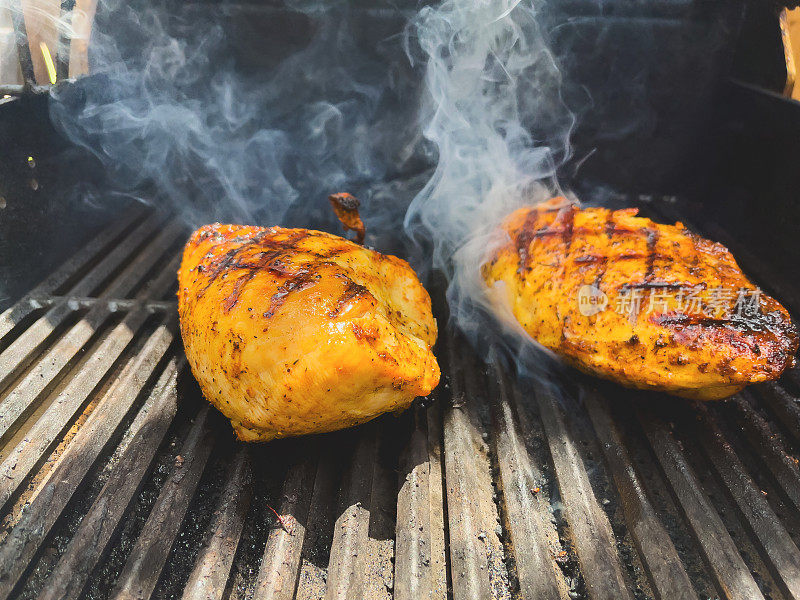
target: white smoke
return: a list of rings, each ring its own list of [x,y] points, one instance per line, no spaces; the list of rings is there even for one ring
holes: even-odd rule
[[[681,45],[687,31],[707,24],[687,21],[685,28],[649,17],[637,21],[604,19],[601,5],[586,6],[597,13],[575,20],[549,0],[447,0],[432,6],[344,1],[290,0],[281,5],[100,0],[89,46],[91,75],[55,90],[50,107],[53,121],[73,142],[90,150],[105,165],[110,188],[170,206],[193,225],[216,220],[319,228],[342,233],[325,198],[332,192],[349,191],[361,199],[369,246],[409,257],[422,274],[433,268],[446,273],[451,314],[477,345],[491,312],[514,334],[504,339],[531,344],[507,308],[481,281],[480,266],[492,246],[502,241],[497,225],[512,210],[564,193],[558,181],[566,167],[574,174],[596,144],[605,160],[623,146],[606,144],[636,135],[668,146],[670,139],[655,135],[653,106],[677,104],[672,88],[655,96],[650,66],[661,54],[640,53],[664,22],[675,28],[673,44]],[[620,162],[618,173],[654,172],[653,165],[668,165],[662,154],[637,152]],[[603,46],[602,61],[586,56],[593,43],[618,39],[616,30],[635,33],[635,43]],[[688,59],[677,64],[681,73],[697,70]],[[583,154],[574,157],[573,141],[580,141]],[[668,112],[671,127],[680,119]],[[647,12],[638,5],[625,10]],[[703,85],[690,88],[695,97]]]
[[[484,309],[492,307],[518,340],[529,340],[503,303],[493,301],[480,276],[480,267],[491,247],[503,240],[497,229],[502,219],[517,207],[538,203],[560,192],[555,170],[570,156],[570,136],[576,120],[561,98],[561,75],[537,20],[536,2],[515,0],[479,0],[470,2],[447,0],[437,7],[422,9],[409,27],[410,46],[416,45],[423,54],[419,60],[411,50],[411,58],[425,62],[424,134],[438,149],[438,161],[434,174],[409,207],[405,220],[406,230],[423,248],[433,242],[433,266],[445,272],[450,282],[448,297],[452,316],[474,341],[486,327]]]
[[[238,5],[127,2],[120,0],[100,0],[90,46],[91,75],[54,91],[51,107],[52,120],[71,140],[93,152],[108,170],[110,186],[172,207],[194,225],[214,220],[318,227],[340,232],[326,200],[328,194],[346,190],[361,197],[372,244],[384,230],[397,231],[385,222],[414,196],[401,189],[397,198],[386,198],[387,182],[416,173],[425,162],[424,142],[413,124],[417,121],[413,73],[401,48],[402,14],[398,11],[396,31],[371,45],[368,32],[358,29],[360,10],[345,2],[291,2],[284,8]],[[277,31],[255,30],[247,41],[241,39],[253,19],[260,25],[279,23]],[[371,204],[372,195],[381,196],[381,202]]]
[[[361,198],[369,244],[385,252],[410,254],[420,273],[435,268],[447,274],[452,315],[469,334],[483,327],[490,300],[478,270],[488,248],[498,241],[497,224],[514,208],[546,199],[559,191],[555,172],[571,155],[570,137],[577,122],[562,97],[562,78],[539,21],[538,0],[450,0],[421,9],[314,0],[295,0],[260,17],[256,6],[100,0],[90,45],[91,76],[55,90],[51,107],[52,120],[71,140],[95,154],[106,168],[112,188],[170,206],[194,225],[215,220],[321,228],[340,233],[325,197],[332,192],[348,191]],[[502,304],[494,307],[519,340],[529,340]],[[250,19],[262,26],[279,22],[273,29],[247,31]]]

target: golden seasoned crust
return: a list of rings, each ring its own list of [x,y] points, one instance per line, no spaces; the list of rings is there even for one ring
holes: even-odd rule
[[[513,314],[532,337],[580,369],[634,387],[665,391],[682,396],[706,400],[724,398],[751,383],[775,379],[794,362],[799,337],[788,312],[774,299],[760,292],[743,274],[728,249],[692,233],[680,223],[665,225],[637,216],[637,209],[579,208],[562,198],[555,198],[540,205],[517,210],[503,223],[510,240],[490,255],[482,270],[487,285],[505,281]]]
[[[332,234],[302,229],[268,228],[214,224],[197,229],[186,245],[179,273],[179,309],[182,336],[191,368],[207,399],[229,417],[240,440],[256,441],[340,429],[370,420],[384,412],[405,409],[415,397],[426,395],[439,383],[439,369],[431,350],[438,334],[428,295],[406,261],[369,250]]]

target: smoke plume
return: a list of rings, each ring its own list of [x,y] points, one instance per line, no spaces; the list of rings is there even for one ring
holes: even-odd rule
[[[111,185],[158,204],[166,203],[193,225],[215,220],[317,227],[339,232],[325,197],[332,192],[351,191],[365,202],[363,211],[372,235],[367,242],[375,244],[383,232],[397,230],[388,221],[398,210],[393,204],[407,205],[411,197],[385,198],[392,181],[420,171],[423,140],[417,132],[413,74],[401,46],[402,20],[395,34],[373,45],[358,28],[358,11],[345,2],[295,2],[282,9],[254,6],[130,2],[103,0],[99,5],[90,47],[91,75],[55,91],[50,111],[54,122],[72,141],[91,150],[105,165]],[[250,20],[262,25],[279,22],[278,30],[254,31],[251,38],[243,41]],[[373,206],[373,194],[381,199]]]
[[[453,317],[474,341],[486,330],[485,309],[492,308],[518,340],[529,340],[501,300],[502,293],[492,293],[482,282],[479,269],[489,249],[503,240],[497,228],[503,218],[518,207],[536,203],[560,192],[556,178],[557,169],[570,155],[570,136],[576,120],[562,99],[560,72],[537,21],[536,4],[516,0],[488,2],[447,1],[434,8],[424,8],[412,21],[408,33],[415,38],[421,55],[425,68],[423,100],[423,134],[438,150],[438,162],[432,177],[410,205],[405,220],[406,229],[421,247],[433,242],[433,266],[445,272],[449,280],[448,299]]]
[[[687,86],[685,96],[657,95],[650,66],[671,45],[684,49],[686,36],[699,26],[713,45],[727,24],[711,13],[708,23],[640,17],[649,8],[624,4],[625,18],[604,20],[604,3],[587,2],[579,19],[559,14],[559,4],[540,0],[447,0],[431,6],[310,0],[288,0],[283,7],[255,4],[100,1],[90,44],[90,76],[54,90],[51,106],[52,121],[75,143],[92,151],[106,167],[110,187],[157,204],[166,204],[193,225],[215,220],[318,228],[341,233],[325,198],[332,192],[349,191],[361,199],[369,246],[408,257],[423,276],[433,269],[446,273],[451,314],[478,346],[487,313],[498,315],[514,341],[531,343],[499,299],[503,290],[487,290],[479,277],[485,254],[500,241],[497,225],[511,210],[564,192],[559,186],[566,164],[573,174],[591,153],[594,141],[606,142],[637,135],[668,147],[672,139],[657,133],[653,107],[668,106],[691,116],[689,97],[708,96],[709,85]],[[615,172],[658,173],[656,166],[670,165],[663,154],[640,152],[641,142]],[[634,32],[643,47],[654,46],[666,22],[675,34],[652,59],[628,44],[615,44],[618,26]],[[664,66],[659,79],[669,80],[671,67],[706,78],[689,56]],[[600,115],[584,132],[583,150],[572,150],[588,113]],[[604,45],[601,61],[590,61],[592,45]],[[592,89],[584,83],[593,70],[600,74]],[[671,126],[675,131],[681,115],[670,115]],[[697,51],[709,58],[708,48],[699,43]]]
[[[490,297],[479,279],[479,266],[501,218],[520,205],[540,201],[557,191],[556,170],[570,154],[570,135],[576,120],[562,98],[561,75],[537,20],[537,5],[531,0],[446,1],[436,6],[408,8],[390,6],[364,7],[348,2],[292,1],[283,8],[133,2],[101,0],[90,44],[91,75],[54,91],[51,112],[54,123],[74,142],[92,151],[105,166],[112,188],[170,207],[193,225],[215,220],[321,228],[340,233],[326,200],[327,194],[346,190],[361,198],[368,232],[367,243],[383,251],[406,254],[423,276],[433,268],[447,274],[452,314],[466,330],[482,321],[476,311],[488,306]],[[268,30],[255,28],[243,42],[248,20],[283,23]]]

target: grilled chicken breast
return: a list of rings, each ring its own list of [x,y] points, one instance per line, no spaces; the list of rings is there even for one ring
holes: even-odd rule
[[[197,229],[186,245],[178,277],[181,332],[190,366],[206,398],[230,419],[237,436],[244,441],[266,441],[282,437],[335,430],[365,422],[385,412],[406,409],[415,397],[428,394],[439,382],[439,369],[431,348],[438,335],[429,297],[406,261],[370,250],[333,235],[302,229],[267,228],[214,224]]]
[[[601,208],[581,209],[560,197],[537,206],[516,210],[503,223],[509,240],[491,253],[483,267],[483,277],[489,286],[503,281],[512,312],[525,330],[537,341],[582,370],[632,387],[659,390],[690,398],[709,400],[724,398],[742,389],[747,384],[774,379],[793,364],[799,338],[787,310],[748,281],[726,247],[693,234],[680,223],[665,225],[637,216],[637,209],[610,210]]]

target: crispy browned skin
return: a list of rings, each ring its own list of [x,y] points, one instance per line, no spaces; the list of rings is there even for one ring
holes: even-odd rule
[[[770,296],[760,295],[758,310],[749,315],[735,307],[735,297],[715,304],[715,289],[745,290],[745,298],[755,290],[725,247],[691,233],[680,223],[666,226],[638,216],[636,209],[611,210],[600,208],[580,209],[559,197],[534,207],[519,209],[508,217],[503,226],[511,238],[483,264],[483,277],[489,286],[504,281],[513,314],[532,337],[580,369],[634,387],[665,391],[680,396],[705,400],[722,399],[742,389],[745,385],[777,378],[793,362],[798,346],[797,332],[786,309]],[[582,314],[578,304],[579,290],[585,285],[593,285],[608,296],[609,307],[593,315]],[[644,296],[639,312],[626,311],[628,301],[617,304],[619,297],[636,291]],[[702,299],[701,303],[680,302],[680,291],[691,287]],[[650,305],[650,293],[663,300]],[[733,305],[727,312],[723,304]]]
[[[415,397],[428,394],[438,383],[440,372],[431,348],[438,336],[429,296],[406,261],[366,249],[334,235],[302,229],[266,228],[213,224],[198,229],[186,245],[179,273],[179,306],[181,330],[188,360],[206,398],[227,416],[240,440],[265,441],[282,437],[335,430],[365,422],[385,412],[405,410]]]

